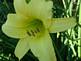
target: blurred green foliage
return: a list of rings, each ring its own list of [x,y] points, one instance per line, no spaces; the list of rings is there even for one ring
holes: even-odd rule
[[[53,43],[55,50],[57,58],[57,61],[81,61],[81,60],[78,56],[78,43],[77,45],[78,41],[77,39],[78,37],[78,28],[79,24],[77,25],[72,29],[70,29],[70,31],[67,30],[63,32],[51,34],[49,35],[52,37]],[[4,24],[7,18],[7,14],[10,13],[15,13],[15,10],[13,4],[13,0],[0,0],[0,61],[18,61],[18,59],[14,54],[14,50],[18,41],[18,39],[14,39],[7,36],[2,32],[1,28],[2,24]],[[71,0],[53,0],[54,5],[53,10],[53,15],[54,13],[53,17],[57,18],[68,17],[68,16],[70,17],[74,17],[76,18],[76,22],[78,23],[79,11],[78,12],[79,8],[79,5],[77,5],[78,1],[79,0],[74,0],[73,2]],[[37,57],[35,57],[31,51],[30,49],[24,57],[23,57],[21,61],[38,61]],[[70,6],[71,2],[72,2],[72,6],[73,4],[72,8],[70,8],[71,9],[72,9],[71,13],[73,14],[71,16],[70,13],[68,10],[69,10],[69,6]],[[73,48],[70,47],[72,46]],[[64,3],[62,2],[64,1]],[[65,3],[65,5],[63,4]],[[76,52],[76,56],[75,54]],[[71,42],[73,43],[70,43]]]

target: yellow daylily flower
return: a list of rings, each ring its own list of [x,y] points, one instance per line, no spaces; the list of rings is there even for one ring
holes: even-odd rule
[[[27,0],[14,0],[14,7],[16,11],[16,14],[8,14],[7,20],[5,24],[3,24],[2,29],[4,33],[10,37],[17,38],[19,38],[20,39],[15,49],[15,54],[19,59],[20,60],[21,60],[28,50],[31,49],[31,50],[36,57],[38,57],[39,61],[57,61],[56,58],[56,57],[53,47],[51,38],[49,34],[50,33],[58,32],[66,30],[69,28],[73,27],[77,24],[76,23],[74,18],[52,18],[52,11],[53,3],[52,1],[38,0],[30,0],[28,4],[26,1]]]

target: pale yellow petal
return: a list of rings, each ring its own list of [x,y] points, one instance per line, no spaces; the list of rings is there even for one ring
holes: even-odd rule
[[[31,50],[35,56],[40,60],[38,61],[56,61],[56,56],[53,48],[54,48],[52,44],[52,41],[48,32],[46,30],[46,33],[42,33],[44,34],[39,38],[35,39],[32,39],[29,43]]]
[[[2,30],[7,36],[15,38],[22,38],[27,37],[27,32],[25,28],[21,28],[9,26],[4,24],[2,27]]]
[[[27,38],[25,39],[20,39],[15,49],[15,54],[17,58],[18,56],[19,60],[23,58],[24,55],[28,52],[29,48],[29,42],[28,44],[29,40]]]
[[[14,0],[14,6],[17,14],[21,14],[25,16],[37,18],[41,19],[39,18],[43,19],[44,17],[45,19],[48,18],[52,17],[52,13],[53,3],[52,1],[38,0],[30,0],[29,4],[28,2],[27,4],[26,0]]]
[[[51,26],[49,28],[49,32],[51,33],[60,32],[64,31],[73,27],[76,25],[76,19],[74,18],[52,18],[51,21],[52,19]]]
[[[28,12],[28,8],[27,5],[26,0],[14,0],[14,7],[16,11],[17,14],[21,14],[25,16],[27,16]]]
[[[31,1],[28,5],[29,10],[32,17],[37,18],[42,20],[47,19],[52,17],[52,13],[53,3],[52,1],[38,0],[31,0]]]
[[[10,37],[19,38],[23,38],[27,36],[26,31],[27,33],[26,29],[26,25],[27,27],[28,20],[22,16],[14,14],[8,14],[7,20],[5,24],[3,24],[2,29],[4,33]]]
[[[28,5],[28,7],[30,15],[28,15],[32,18],[36,18],[41,20],[47,29],[49,27],[50,23],[48,19],[52,18],[52,14],[53,2],[52,1],[38,0],[31,0],[31,1]]]
[[[29,21],[30,22],[30,20],[28,20],[28,18],[21,15],[13,14],[8,14],[7,17],[6,23],[5,24],[9,26],[18,27],[26,27]]]

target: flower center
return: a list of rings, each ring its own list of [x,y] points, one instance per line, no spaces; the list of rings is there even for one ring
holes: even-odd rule
[[[27,34],[28,36],[39,37],[44,33],[45,29],[45,28],[42,21],[38,19],[35,19],[29,23],[27,27]]]
[[[32,0],[25,0],[26,2],[27,3],[28,3]]]

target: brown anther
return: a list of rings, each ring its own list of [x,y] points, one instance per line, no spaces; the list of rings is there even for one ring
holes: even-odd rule
[[[31,33],[29,32],[26,33],[30,36],[31,36]]]
[[[31,30],[32,35],[35,36],[35,33]]]
[[[37,31],[40,32],[39,28],[37,28]]]
[[[35,34],[36,33],[39,31],[35,30]]]

